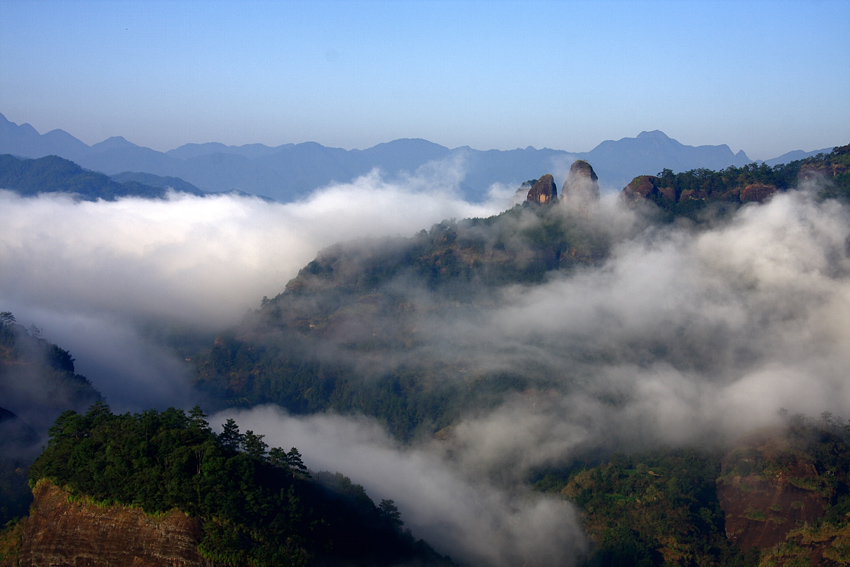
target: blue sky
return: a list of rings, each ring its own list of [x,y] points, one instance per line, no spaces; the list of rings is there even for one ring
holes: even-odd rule
[[[189,142],[260,143],[271,145],[309,141],[345,148],[363,148],[402,137],[420,137],[450,147],[467,145],[479,149],[508,149],[530,146],[586,152],[603,140],[634,136],[643,130],[659,129],[686,145],[726,144],[759,160],[797,149],[811,150],[850,143],[850,1],[809,1],[499,2],[449,1],[403,2],[32,2],[0,0],[0,112],[15,123],[30,122],[41,133],[60,127],[91,145],[115,134],[161,151]]]

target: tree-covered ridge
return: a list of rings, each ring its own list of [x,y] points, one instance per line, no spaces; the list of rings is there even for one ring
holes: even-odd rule
[[[482,373],[469,357],[452,346],[437,356],[426,350],[433,339],[433,325],[448,324],[462,312],[470,317],[497,301],[501,290],[518,285],[533,286],[584,267],[598,266],[606,260],[614,239],[598,220],[560,205],[541,206],[525,203],[494,217],[442,222],[409,238],[339,244],[324,250],[287,284],[284,292],[270,299],[264,297],[261,309],[249,315],[240,329],[221,335],[208,353],[196,357],[198,384],[233,403],[248,405],[269,402],[280,404],[296,414],[332,409],[342,412],[361,411],[382,421],[403,440],[419,433],[431,433],[453,423],[462,407],[496,401],[503,392],[531,387],[546,375],[528,366],[523,373]],[[697,170],[676,174],[667,169],[657,177],[638,178],[649,187],[645,196],[639,184],[623,192],[656,202],[668,220],[683,216],[700,220],[734,212],[750,196],[758,200],[777,190],[786,190],[809,178],[822,177],[821,197],[849,195],[847,166],[850,159],[850,145],[826,154],[774,167],[754,164],[719,171]],[[446,376],[461,377],[465,380],[442,380]]]
[[[538,283],[553,269],[568,270],[578,265],[593,263],[604,257],[607,252],[608,239],[581,216],[566,210],[525,203],[493,217],[443,221],[411,237],[379,242],[358,242],[326,248],[286,286],[286,291],[273,299],[268,307],[276,312],[287,307],[280,303],[286,295],[320,294],[328,289],[361,295],[372,292],[393,279],[407,277],[453,298],[468,299],[482,286],[501,286],[519,283]]]
[[[572,465],[561,471],[548,472],[537,483],[538,489],[559,493],[582,509],[586,529],[594,545],[584,564],[588,566],[709,566],[850,565],[850,426],[826,414],[816,421],[797,415],[788,418],[783,429],[748,437],[728,452],[715,448],[661,448],[634,454],[614,454],[604,463],[593,466]],[[754,524],[774,524],[782,528],[776,543],[752,548],[750,540],[735,538],[733,516],[738,508],[745,509]],[[773,501],[764,501],[754,482],[757,478],[776,481],[766,487],[769,498],[781,490],[791,491],[792,497],[805,501],[807,493],[823,504],[809,521],[795,520],[795,506],[782,508]],[[733,507],[724,491],[730,485],[744,486],[744,490],[731,494]]]
[[[764,163],[752,163],[741,167],[731,166],[722,170],[697,169],[678,173],[666,169],[654,176],[646,175],[636,177],[623,191],[624,196],[631,199],[644,199],[658,205],[669,217],[684,216],[699,219],[701,211],[713,205],[733,210],[744,203],[764,201],[774,193],[800,186],[802,182],[818,179],[824,181],[819,188],[821,198],[836,198],[850,200],[850,144],[834,148],[830,154],[823,154],[771,167]]]
[[[204,534],[199,549],[203,557],[220,564],[240,566],[283,565],[334,565],[451,564],[404,529],[397,510],[389,499],[376,506],[360,487],[341,475],[319,475],[320,479],[329,478],[329,488],[310,478],[297,449],[269,448],[261,436],[247,430],[243,435],[233,420],[226,421],[221,435],[213,433],[199,407],[187,413],[173,408],[161,412],[150,410],[137,414],[114,415],[104,403],[94,404],[84,415],[71,411],[62,414],[51,429],[47,449],[30,467],[30,483],[46,478],[78,495],[108,504],[141,507],[147,514],[179,509],[201,520]]]
[[[21,159],[8,155],[0,155],[0,189],[10,189],[23,196],[34,196],[40,193],[50,193],[55,192],[73,194],[83,199],[92,201],[100,199],[111,201],[123,197],[163,198],[166,194],[166,188],[147,185],[133,181],[118,182],[101,173],[84,169],[74,162],[55,156],[48,156],[36,159]]]
[[[263,299],[261,309],[249,315],[240,329],[220,335],[209,352],[196,358],[198,385],[235,404],[277,403],[293,413],[311,413],[332,408],[340,413],[361,412],[379,419],[401,440],[420,433],[430,434],[453,423],[463,407],[494,403],[508,390],[525,387],[533,378],[513,373],[480,372],[462,352],[450,358],[427,352],[429,336],[422,320],[443,321],[497,300],[495,292],[510,285],[543,283],[554,271],[566,272],[601,261],[607,254],[610,239],[585,218],[565,210],[526,203],[492,218],[442,222],[409,238],[338,245],[323,251],[288,283],[285,291],[272,299]],[[470,377],[458,383],[456,376]]]
[[[692,449],[660,449],[632,455],[615,454],[606,464],[575,472],[569,476],[561,494],[577,504],[584,514],[586,528],[594,543],[592,552],[587,561],[587,566],[639,566],[646,567],[658,565],[701,566],[754,565],[726,537],[724,531],[724,515],[715,492],[715,480],[720,473],[720,458],[716,452]],[[551,478],[547,481],[556,488],[560,485]]]
[[[101,395],[84,376],[75,373],[74,360],[68,351],[44,339],[36,326],[28,328],[18,323],[11,312],[0,312],[0,528],[13,518],[25,515],[32,498],[26,482],[26,468],[44,442],[39,436],[60,413],[68,409],[83,409],[102,399]]]
[[[35,428],[46,428],[63,411],[70,409],[82,410],[99,401],[103,398],[86,377],[75,373],[74,359],[68,351],[44,339],[39,328],[34,325],[27,328],[17,322],[13,314],[9,312],[0,312],[0,402],[4,408],[13,412],[27,421]],[[0,440],[0,457],[6,445],[21,445],[5,434]],[[50,421],[42,423],[45,418]]]

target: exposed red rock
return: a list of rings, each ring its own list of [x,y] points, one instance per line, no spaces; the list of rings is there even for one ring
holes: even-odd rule
[[[658,180],[656,176],[643,175],[634,178],[622,191],[622,196],[629,199],[634,200],[648,199],[652,195],[657,192],[656,184]]]
[[[740,199],[742,203],[753,202],[763,202],[773,195],[777,191],[776,186],[759,183],[755,183],[746,186],[740,193]]]
[[[203,534],[198,521],[177,510],[156,516],[148,516],[141,510],[118,506],[103,507],[83,501],[69,502],[69,493],[43,480],[34,488],[34,501],[29,517],[24,520],[19,562],[20,567],[34,567],[46,565],[84,567],[210,567],[214,565],[200,557],[197,549]]]
[[[675,190],[671,187],[659,187],[657,190],[664,198],[672,202],[676,202],[676,197]]]
[[[557,187],[551,174],[545,174],[532,186],[527,195],[527,201],[542,204],[550,204],[557,200]]]
[[[763,437],[750,439],[737,453],[733,452],[723,459],[721,476],[717,485],[718,497],[726,517],[726,534],[741,549],[746,550],[753,546],[763,550],[785,542],[789,532],[814,521],[823,515],[829,501],[828,496],[818,489],[821,485],[816,468],[805,456],[785,447],[781,438]],[[747,461],[756,462],[782,462],[781,467],[742,476],[729,474],[735,463],[747,465]]]
[[[703,191],[697,191],[690,189],[682,191],[680,197],[679,201],[692,200],[703,200],[707,198],[707,194]]]
[[[571,166],[566,180],[563,187],[561,199],[568,205],[579,209],[586,208],[590,206],[599,199],[600,193],[597,175],[590,164],[583,160],[577,160]]]

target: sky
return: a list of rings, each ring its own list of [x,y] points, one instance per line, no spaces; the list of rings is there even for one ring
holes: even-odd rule
[[[318,142],[327,146],[362,149],[399,138],[424,138],[451,148],[506,149],[530,146],[587,152],[601,142],[657,129],[687,145],[726,144],[754,159],[768,159],[799,148],[808,151],[846,144],[850,127],[850,5],[847,1],[665,1],[523,2],[505,1],[349,2],[345,1],[279,2],[31,2],[0,0],[0,112],[15,123],[31,123],[41,134],[59,127],[91,145],[118,134],[137,144],[163,151],[188,143],[216,141],[231,145]]]

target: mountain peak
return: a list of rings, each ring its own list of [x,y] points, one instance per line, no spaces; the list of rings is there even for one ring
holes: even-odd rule
[[[667,140],[671,139],[663,132],[659,130],[655,130],[651,131],[643,131],[637,135],[637,139],[650,139]]]
[[[102,151],[120,148],[132,148],[139,147],[127,140],[122,136],[114,136],[92,146],[91,149],[97,151]]]

